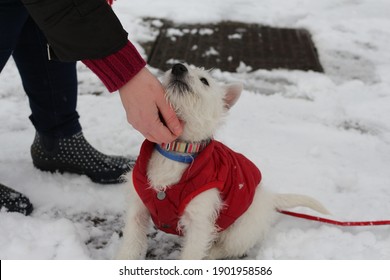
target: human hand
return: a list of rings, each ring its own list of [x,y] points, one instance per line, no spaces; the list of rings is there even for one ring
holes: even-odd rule
[[[181,124],[174,111],[166,100],[164,90],[161,84],[150,72],[145,66],[141,71],[128,82],[123,87],[119,89],[120,96],[127,115],[127,119],[129,123],[149,140],[156,143],[168,143],[174,141],[177,137],[181,135],[183,129]]]

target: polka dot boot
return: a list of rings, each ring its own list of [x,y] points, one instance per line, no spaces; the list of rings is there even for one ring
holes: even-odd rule
[[[16,212],[21,213],[25,215],[30,215],[33,210],[33,207],[28,198],[22,194],[10,188],[5,186],[2,184],[0,184],[0,211],[12,212]]]
[[[85,175],[89,177],[93,182],[104,184],[113,184],[122,182],[121,175],[131,170],[134,165],[135,159],[131,159],[118,156],[112,156],[106,155],[98,151],[89,144],[81,132],[70,137],[57,139],[44,136],[37,133],[31,148],[31,154],[34,166],[43,171],[57,172],[67,172]]]

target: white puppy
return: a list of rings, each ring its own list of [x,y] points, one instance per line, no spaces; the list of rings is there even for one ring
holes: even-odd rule
[[[261,174],[254,164],[240,154],[236,153],[217,141],[213,140],[214,133],[229,108],[235,104],[241,94],[242,86],[237,84],[225,86],[220,86],[207,71],[181,64],[177,64],[164,75],[163,84],[166,90],[166,97],[175,110],[178,116],[185,124],[183,134],[176,142],[165,145],[156,145],[148,141],[144,142],[136,165],[129,179],[132,183],[126,223],[123,235],[123,242],[116,259],[144,259],[147,248],[147,233],[151,217],[157,228],[167,232],[184,236],[181,255],[181,259],[206,259],[233,258],[242,256],[252,247],[263,239],[272,222],[277,209],[304,206],[325,214],[329,212],[318,202],[306,196],[290,194],[273,194],[265,191],[259,186]]]

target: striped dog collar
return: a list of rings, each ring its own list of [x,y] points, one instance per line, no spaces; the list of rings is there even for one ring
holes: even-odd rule
[[[186,142],[176,141],[169,143],[164,143],[159,146],[163,149],[163,150],[180,153],[195,154],[200,152],[209,144],[211,140],[210,139],[199,142]]]

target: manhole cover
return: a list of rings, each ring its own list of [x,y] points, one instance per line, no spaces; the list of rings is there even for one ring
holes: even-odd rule
[[[153,45],[149,48],[148,63],[152,66],[165,71],[178,62],[184,62],[207,68],[216,68],[230,72],[251,71],[259,69],[273,69],[278,68],[308,70],[323,72],[323,69],[319,61],[315,47],[307,30],[301,29],[278,28],[233,22],[223,22],[216,24],[198,25],[176,25],[166,21],[160,29],[159,35]]]

